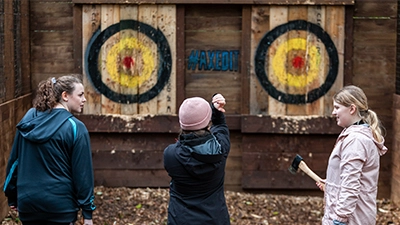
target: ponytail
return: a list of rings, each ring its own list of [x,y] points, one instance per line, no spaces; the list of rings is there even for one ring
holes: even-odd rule
[[[358,87],[353,85],[349,85],[344,87],[333,96],[333,100],[338,103],[347,107],[353,104],[357,107],[357,112],[362,119],[369,125],[373,135],[374,139],[379,142],[383,141],[383,134],[384,128],[381,123],[376,113],[368,108],[367,98],[365,94],[362,89]]]
[[[371,130],[375,140],[382,143],[384,134],[384,128],[381,123],[381,122],[378,118],[377,114],[372,110],[368,109],[363,118],[365,121],[365,122],[369,124]]]

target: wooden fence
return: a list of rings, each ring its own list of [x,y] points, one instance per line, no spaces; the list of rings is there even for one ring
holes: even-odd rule
[[[322,0],[289,2],[280,0],[251,2],[238,0],[193,1],[173,0],[169,1],[93,0],[31,0],[29,10],[30,25],[29,34],[30,46],[19,51],[30,49],[30,79],[34,88],[43,78],[81,72],[85,80],[87,102],[83,114],[77,115],[87,126],[91,134],[96,185],[142,187],[168,187],[169,179],[163,167],[162,152],[166,145],[173,142],[179,132],[177,110],[184,97],[199,96],[209,99],[216,92],[223,93],[227,100],[227,119],[231,132],[232,148],[227,164],[225,185],[228,190],[298,191],[303,190],[317,191],[314,182],[303,174],[293,175],[286,170],[295,154],[300,153],[311,168],[324,178],[328,157],[340,129],[330,115],[332,108],[331,95],[344,85],[352,83],[361,87],[366,91],[371,109],[377,112],[387,129],[386,145],[391,149],[393,136],[392,104],[395,87],[395,59],[397,11],[397,0],[374,1]],[[381,173],[379,183],[379,197],[390,197],[390,186],[392,170],[392,150],[381,159]],[[1,147],[7,157],[9,149]],[[26,1],[7,1],[21,4]],[[30,88],[24,88],[28,94],[32,92]]]
[[[227,114],[237,126],[229,124],[238,145],[232,147],[232,155],[228,161],[227,186],[248,189],[316,189],[311,180],[301,181],[301,177],[289,176],[286,168],[296,153],[305,154],[309,163],[316,165],[317,172],[323,175],[329,151],[323,145],[329,142],[332,147],[336,135],[341,130],[318,124],[333,124],[329,116],[332,110],[332,95],[343,86],[344,75],[345,17],[345,6],[271,6],[213,5],[188,5],[184,6],[168,5],[89,5],[83,4],[81,9],[82,25],[82,62],[88,98],[87,106],[80,117],[93,133],[94,161],[97,184],[120,186],[146,186],[167,187],[169,182],[162,165],[162,150],[170,143],[179,131],[176,124],[165,122],[173,118],[177,122],[176,109],[184,97],[198,96],[209,98],[216,92],[223,93],[228,101]],[[162,133],[155,118],[159,118],[172,135]],[[147,132],[137,127],[141,120],[147,121]],[[304,134],[330,134],[316,140],[314,136],[304,136]],[[98,120],[108,121],[105,130],[99,128]],[[184,70],[177,69],[176,61],[184,61]],[[315,145],[312,150],[302,142]],[[115,123],[118,117],[122,117],[122,123]],[[157,132],[156,143],[151,142]],[[147,178],[150,173],[154,179],[139,179]],[[128,141],[131,133],[137,134]],[[184,49],[179,53],[176,46]],[[175,98],[178,92],[184,94]],[[137,179],[126,180],[129,176]],[[175,21],[185,21],[181,25]],[[242,45],[251,47],[246,50]],[[243,82],[247,76],[249,82]],[[276,124],[276,129],[269,124]],[[178,34],[176,30],[185,31]]]
[[[29,2],[20,0],[1,0],[0,3],[0,86],[0,171],[0,186],[3,191],[3,183],[5,179],[5,174],[6,166],[12,143],[14,138],[16,125],[31,105],[31,93],[32,91],[30,81],[30,59],[29,36]],[[0,195],[0,218],[4,217],[8,211],[6,199],[2,191]]]

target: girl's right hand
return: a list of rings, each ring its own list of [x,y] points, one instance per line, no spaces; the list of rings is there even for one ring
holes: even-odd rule
[[[325,190],[325,183],[326,179],[322,179],[324,180],[320,180],[319,182],[316,182],[316,184],[319,188],[322,192],[323,191]]]
[[[220,111],[223,112],[225,112],[224,105],[225,107],[226,102],[224,97],[220,94],[215,94],[217,95],[213,96],[212,102],[215,108]]]

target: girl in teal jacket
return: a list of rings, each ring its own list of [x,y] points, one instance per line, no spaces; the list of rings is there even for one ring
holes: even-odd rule
[[[17,126],[17,130],[6,170],[7,175],[4,186],[4,190],[8,200],[9,206],[18,210],[20,219],[24,225],[33,225],[37,224],[46,225],[68,225],[75,222],[77,218],[77,213],[81,208],[85,224],[92,224],[92,213],[95,208],[94,203],[94,182],[89,134],[84,124],[73,116],[70,112],[81,112],[85,102],[84,91],[81,80],[73,76],[64,76],[59,78],[52,78],[40,83],[37,90],[37,95],[34,101],[34,107],[27,112]]]

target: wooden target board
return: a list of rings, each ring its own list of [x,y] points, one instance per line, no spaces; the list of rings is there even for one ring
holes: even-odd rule
[[[252,70],[251,83],[253,87],[250,94],[251,102],[256,100],[258,104],[251,104],[251,114],[284,115],[317,115],[321,116],[330,115],[332,108],[332,95],[343,86],[344,7],[338,6],[253,6],[252,12],[253,16],[252,23]]]
[[[83,37],[84,83],[86,90],[87,102],[84,110],[84,114],[122,114],[126,115],[141,114],[175,114],[175,61],[175,35],[176,13],[175,6],[167,5],[84,5],[83,10]]]

